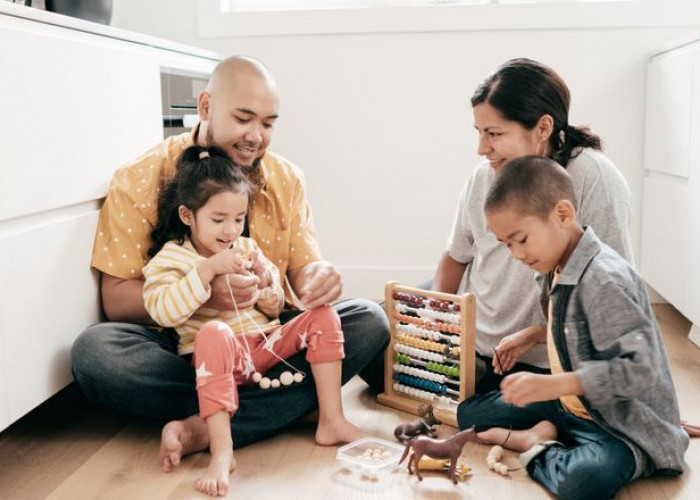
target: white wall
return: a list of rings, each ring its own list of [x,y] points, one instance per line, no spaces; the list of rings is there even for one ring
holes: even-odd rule
[[[282,93],[282,114],[272,146],[304,169],[325,257],[337,264],[345,275],[346,295],[382,296],[383,282],[393,278],[410,285],[430,276],[445,243],[459,189],[478,160],[469,99],[477,83],[500,63],[512,57],[527,56],[556,67],[572,89],[571,124],[589,124],[604,140],[605,150],[621,170],[632,188],[634,205],[633,236],[635,252],[639,254],[646,66],[650,52],[673,40],[700,31],[700,26],[688,27],[503,30],[406,33],[224,37],[210,38],[198,36],[196,0],[156,1],[116,0],[112,25],[214,50],[222,55],[247,54],[263,59],[276,77]]]

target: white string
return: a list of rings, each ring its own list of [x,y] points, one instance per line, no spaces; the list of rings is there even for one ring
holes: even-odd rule
[[[229,274],[227,274],[225,280],[232,300],[243,338],[245,342],[249,361],[255,370],[257,371],[253,362],[251,350],[246,337],[241,319],[241,315],[238,309],[237,305],[229,280]],[[271,346],[268,350],[273,356],[293,370],[305,377],[306,375],[304,372],[298,369],[276,354]],[[252,319],[248,313],[244,313],[248,319],[263,337],[267,345],[268,338],[264,332],[257,323]],[[234,334],[234,338],[238,337]]]

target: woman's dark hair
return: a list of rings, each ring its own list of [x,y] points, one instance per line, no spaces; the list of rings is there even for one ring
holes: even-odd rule
[[[158,212],[156,225],[150,234],[152,244],[147,253],[152,258],[168,241],[177,240],[180,245],[190,233],[190,229],[179,217],[179,206],[184,204],[193,214],[208,202],[213,195],[226,191],[248,195],[249,201],[252,188],[239,167],[236,166],[224,150],[215,146],[204,147],[195,145],[185,149],[177,162],[175,175],[161,190],[158,199]]]
[[[580,153],[574,149],[588,147],[601,150],[601,138],[592,133],[588,127],[576,127],[567,123],[570,103],[570,92],[564,81],[554,70],[543,64],[527,58],[511,59],[499,67],[496,72],[490,75],[478,86],[471,99],[472,107],[486,102],[500,112],[505,119],[517,122],[527,129],[532,130],[543,115],[550,115],[554,123],[553,131],[550,140],[550,157],[565,167],[570,159]]]

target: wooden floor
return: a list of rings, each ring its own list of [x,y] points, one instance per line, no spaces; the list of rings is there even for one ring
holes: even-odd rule
[[[0,499],[116,499],[120,500],[210,498],[196,492],[192,486],[209,461],[206,452],[192,455],[172,474],[163,474],[156,465],[160,426],[88,403],[73,386],[69,388],[0,434]],[[261,499],[471,499],[527,499],[550,498],[543,489],[529,479],[522,469],[505,478],[488,471],[484,462],[489,447],[468,443],[461,458],[473,469],[472,475],[455,487],[443,474],[427,474],[422,484],[407,475],[404,467],[373,482],[338,468],[335,459],[336,447],[318,447],[313,442],[314,427],[312,423],[302,423],[293,430],[268,441],[247,447],[237,452],[238,468],[232,478],[230,498]],[[686,337],[690,324],[672,308],[664,305],[656,308],[669,354],[683,418],[700,424],[700,351]],[[639,480],[621,491],[619,499],[700,499],[700,440],[692,441],[686,456],[686,471],[680,478]],[[361,380],[355,379],[343,389],[348,418],[374,436],[390,439],[395,426],[415,417],[376,404]],[[516,455],[508,454],[505,462],[517,467]],[[442,427],[443,436],[455,431]]]

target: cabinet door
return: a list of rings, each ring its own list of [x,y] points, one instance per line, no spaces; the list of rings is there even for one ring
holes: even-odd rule
[[[647,101],[647,121],[645,141],[645,176],[644,180],[640,269],[645,280],[696,325],[700,323],[700,263],[697,256],[700,245],[700,220],[697,215],[700,211],[700,142],[697,137],[700,132],[700,43],[674,50],[655,58],[650,65]]]
[[[120,166],[162,141],[162,119],[158,63],[151,52],[142,46],[34,22],[0,16],[0,39],[2,70],[0,83],[0,220],[100,198],[105,194],[112,173]]]
[[[693,68],[694,50],[686,48],[669,52],[656,57],[652,60],[648,68],[645,145],[644,163],[646,169],[686,178],[689,173],[690,152],[692,135],[691,126],[691,108],[693,89]]]
[[[0,360],[6,384],[3,393],[6,397],[10,422],[16,420],[72,381],[70,366],[70,352],[73,341],[85,328],[99,321],[99,307],[98,280],[89,265],[98,212],[94,209],[89,212],[53,221],[28,229],[11,232],[0,236],[0,332],[2,349]]]

